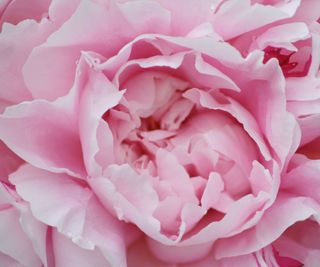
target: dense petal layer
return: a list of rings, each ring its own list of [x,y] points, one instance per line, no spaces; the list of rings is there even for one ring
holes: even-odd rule
[[[265,5],[258,3],[252,3],[248,0],[234,0],[230,1],[225,1],[220,5],[219,5],[215,11],[216,15],[214,18],[213,24],[215,29],[225,40],[233,38],[242,34],[266,25],[283,19],[292,17],[295,13],[300,3],[300,0],[296,0],[288,2],[281,3],[278,5]],[[254,16],[255,20],[251,20]]]
[[[13,196],[9,193],[10,189],[8,189],[2,184],[0,184],[0,230],[1,239],[6,242],[1,242],[0,249],[1,252],[15,260],[25,267],[40,266],[46,265],[46,256],[43,250],[45,247],[45,233],[46,227],[41,223],[36,221],[29,212],[27,207],[21,203],[17,203]]]
[[[56,227],[63,234],[69,237],[76,244],[85,249],[92,249],[96,246],[101,252],[112,266],[123,266],[125,261],[124,246],[125,241],[123,225],[105,211],[95,197],[89,188],[65,174],[55,174],[38,169],[29,165],[25,165],[12,175],[10,179],[12,183],[16,185],[17,191],[21,197],[30,203],[31,210],[36,218],[49,225]],[[41,192],[47,192],[43,195]]]
[[[114,154],[113,150],[114,143],[112,134],[107,124],[101,119],[102,115],[119,102],[122,97],[123,92],[118,91],[110,81],[100,72],[90,72],[88,82],[83,90],[80,102],[79,122],[80,136],[84,157],[84,161],[88,174],[94,176],[101,175],[103,168],[106,168],[110,164],[114,163]]]
[[[231,257],[250,253],[258,250],[271,243],[275,240],[289,227],[298,221],[304,220],[318,213],[318,208],[313,201],[305,197],[297,197],[279,192],[276,202],[267,210],[265,212],[261,219],[255,227],[228,239],[222,239],[218,241],[215,246],[215,254],[217,258]]]
[[[111,266],[97,249],[93,250],[86,250],[80,247],[75,244],[67,237],[60,233],[56,230],[53,230],[52,237],[54,258],[55,266],[58,267],[71,267],[75,266],[84,267],[109,267]]]
[[[24,67],[23,71],[25,80],[34,98],[43,98],[52,100],[67,93],[72,85],[75,69],[75,64],[82,50],[91,50],[102,53],[106,56],[110,56],[113,54],[130,39],[144,32],[154,32],[167,33],[170,19],[169,13],[155,2],[143,1],[131,1],[123,4],[111,3],[100,3],[93,1],[86,0],[81,2],[74,13],[69,19],[60,29],[50,36],[46,42],[33,50]],[[112,34],[117,31],[117,35]]]

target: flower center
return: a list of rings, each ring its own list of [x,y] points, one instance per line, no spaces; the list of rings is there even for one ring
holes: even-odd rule
[[[305,61],[301,60],[300,55],[301,54],[305,54],[309,52],[304,49],[300,49],[302,50],[297,52],[291,51],[289,51],[285,49],[272,47],[268,46],[264,51],[265,53],[263,63],[265,63],[269,61],[269,60],[273,58],[277,59],[284,75],[287,77],[302,77],[307,75],[311,62],[311,56],[310,54],[307,61]]]
[[[140,129],[143,131],[150,131],[159,130],[161,129],[161,125],[160,125],[159,121],[156,120],[153,116],[149,116],[149,117],[141,119],[141,125]]]

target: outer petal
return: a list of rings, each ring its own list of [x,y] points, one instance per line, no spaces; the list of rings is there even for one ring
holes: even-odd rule
[[[99,250],[95,249],[96,250],[87,250],[83,249],[75,244],[68,238],[54,229],[52,235],[53,248],[55,267],[75,267],[73,266],[82,267],[109,267],[111,266],[102,255]]]
[[[319,190],[320,184],[320,160],[311,160],[295,168],[283,177],[281,185],[282,190],[285,190],[296,195],[308,197],[312,198],[320,203],[320,194]]]
[[[275,240],[290,226],[298,221],[304,220],[317,213],[318,212],[313,201],[304,197],[296,197],[285,194],[279,194],[276,201],[264,214],[261,219],[255,227],[249,230],[231,238],[218,240],[215,246],[215,254],[217,258],[223,258],[241,255],[253,252],[258,250],[273,242]]]
[[[8,108],[5,113],[0,116],[0,137],[6,145],[10,148],[22,158],[38,167],[60,172],[62,171],[80,176],[84,176],[85,174],[79,137],[77,131],[76,125],[73,118],[64,110],[66,107],[60,108],[55,104],[44,101],[34,101],[36,102],[24,103]]]
[[[301,40],[305,39],[310,36],[308,28],[306,24],[297,22],[295,23],[290,23],[277,26],[271,28],[266,31],[258,37],[255,41],[256,44],[260,50],[264,49],[268,46],[284,48],[295,51],[296,47],[291,43]]]
[[[80,238],[83,231],[86,209],[86,205],[92,194],[88,189],[76,185],[67,175],[50,173],[46,171],[38,169],[30,165],[24,165],[16,172],[10,176],[10,180],[16,187],[17,191],[20,196],[31,204],[31,209],[36,218],[49,225],[57,227],[63,233],[72,235],[75,239]],[[46,194],[42,194],[35,192],[38,190],[41,192],[46,192]],[[63,191],[59,189],[63,187]]]
[[[8,148],[4,143],[0,141],[0,156],[1,154],[0,161],[0,181],[7,181],[9,174],[16,170],[23,162],[20,158],[9,149]]]
[[[7,2],[7,4],[3,12],[2,17],[0,12],[1,19],[0,20],[0,25],[4,22],[8,22],[12,24],[16,24],[23,20],[28,19],[40,20],[43,16],[47,14],[48,8],[50,4],[51,0],[30,0],[32,1],[16,0],[12,1],[8,0],[10,1],[1,1],[3,2]]]
[[[36,218],[45,223],[52,226],[57,227],[60,232],[72,239],[72,241],[85,249],[93,249],[96,245],[112,266],[116,267],[125,265],[125,250],[124,246],[125,238],[123,225],[107,213],[101,206],[89,188],[67,175],[50,173],[36,168],[29,165],[25,165],[12,175],[10,179],[16,186],[18,192],[21,197],[30,203],[31,210]],[[46,191],[46,194],[41,193]]]
[[[24,79],[22,71],[24,65],[32,50],[44,42],[52,32],[56,30],[72,13],[78,1],[74,0],[67,1],[53,0],[49,10],[50,20],[44,18],[38,23],[33,20],[25,20],[16,25],[5,23],[2,27],[2,31],[0,35],[0,55],[1,59],[0,68],[0,82],[1,86],[0,95],[0,113],[7,105],[18,103],[22,101],[31,99],[32,97],[28,87]],[[0,6],[0,16],[1,14],[1,8],[7,8],[8,13],[7,17],[5,11],[5,16],[11,22],[18,22],[23,18],[40,18],[43,10],[47,9],[50,0],[33,0],[29,1],[19,0],[13,1],[2,1],[3,6]],[[47,66],[44,67],[47,69],[52,69]],[[59,15],[56,14],[59,9]],[[39,78],[38,73],[36,78]]]
[[[293,259],[305,264],[305,266],[317,266],[320,258],[320,247],[318,242],[320,234],[320,228],[318,223],[314,221],[310,220],[305,220],[307,221],[299,222],[289,228],[279,239],[275,241],[273,245],[278,252],[280,256]]]
[[[225,40],[233,38],[242,34],[266,25],[279,20],[292,17],[295,13],[300,3],[300,0],[296,0],[279,4],[274,6],[268,5],[264,5],[257,3],[251,4],[251,0],[232,0],[230,1],[226,1],[216,8],[213,24],[215,29]]]
[[[128,250],[128,267],[138,267],[136,266],[143,267],[151,267],[149,266],[156,267],[176,267],[176,265],[174,264],[170,264],[162,262],[153,256],[148,249],[146,245],[144,240],[142,239],[133,244]]]
[[[0,54],[1,58],[0,69],[0,81],[1,87],[0,94],[0,98],[11,103],[18,103],[22,101],[31,99],[31,95],[24,82],[21,71],[24,64],[31,50],[37,45],[44,41],[47,36],[48,23],[45,21],[40,25],[33,21],[24,21],[16,26],[10,25],[8,24],[4,25],[3,29],[0,35]],[[27,40],[25,40],[25,35],[29,36]],[[25,45],[21,45],[22,42]]]
[[[131,38],[132,38],[143,32],[158,32],[162,33],[167,32],[170,20],[169,13],[156,3],[147,1],[134,1],[122,4],[117,4],[112,2],[103,4],[87,0],[81,2],[79,6],[71,18],[55,33],[42,45],[34,49],[31,54],[23,69],[25,81],[32,94],[36,98],[55,99],[60,96],[65,95],[69,90],[72,84],[76,60],[79,58],[81,50],[91,50],[102,53],[106,56],[112,55]]]
[[[27,224],[24,225],[20,224],[20,215],[19,210],[12,205],[15,201],[10,197],[6,188],[1,183],[0,186],[0,237],[2,241],[0,244],[0,252],[5,254],[14,259],[22,265],[27,267],[31,267],[42,266],[42,263],[37,255],[33,249],[32,243],[28,236],[25,233],[23,227],[27,225]],[[33,241],[37,239],[37,228],[32,237]],[[43,243],[39,243],[37,244],[44,247],[46,245]]]
[[[178,35],[183,36],[192,30],[197,26],[210,20],[212,16],[212,11],[210,8],[213,3],[219,1],[201,0],[177,0],[173,1],[167,0],[157,0],[161,5],[170,11],[171,15],[171,30],[173,35]]]

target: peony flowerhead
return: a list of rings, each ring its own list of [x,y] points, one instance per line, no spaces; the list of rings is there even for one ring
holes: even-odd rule
[[[182,1],[156,0],[116,1],[112,0],[28,1],[0,1],[0,143],[0,238],[0,264],[28,267],[92,267],[148,267],[245,266],[316,267],[320,260],[319,196],[320,184],[320,80],[319,75],[320,49],[319,2],[315,0],[267,1],[231,0],[227,1],[193,0]]]

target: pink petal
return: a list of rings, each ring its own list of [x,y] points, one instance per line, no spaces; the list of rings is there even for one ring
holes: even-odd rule
[[[113,136],[107,124],[102,119],[103,114],[118,103],[122,97],[123,92],[119,92],[105,77],[102,73],[96,72],[90,72],[88,81],[81,96],[79,111],[79,120],[80,136],[84,157],[84,161],[88,173],[93,176],[102,174],[102,169],[106,167],[114,162],[113,147]],[[109,153],[105,153],[106,150]]]
[[[320,80],[315,77],[309,76],[307,76],[303,77],[295,78],[297,77],[286,78],[286,94],[287,100],[292,101],[300,101],[315,100],[319,98],[319,94]]]
[[[210,7],[213,1],[207,0],[177,0],[173,2],[169,0],[159,0],[158,2],[164,7],[170,11],[171,15],[171,29],[173,35],[183,36],[187,34],[188,32],[192,30],[197,26],[209,20],[212,15]]]
[[[318,259],[319,261],[320,249],[318,241],[320,232],[319,231],[319,226],[317,222],[310,220],[299,222],[290,227],[279,239],[275,241],[273,245],[278,252],[280,256],[289,259],[293,259],[305,264],[307,266],[317,266],[312,264],[316,263]]]
[[[85,249],[92,249],[96,246],[113,267],[122,266],[125,260],[125,250],[124,246],[125,240],[123,224],[114,218],[105,210],[102,207],[89,188],[82,185],[68,175],[62,174],[55,174],[38,169],[29,165],[25,165],[9,178],[16,186],[18,192],[21,197],[30,203],[31,210],[36,218],[45,223],[52,226],[57,227],[58,231],[69,238],[79,246]],[[41,193],[46,191],[46,194]]]
[[[153,255],[158,259],[165,262],[171,263],[182,264],[197,261],[203,258],[211,251],[212,243],[210,242],[202,244],[198,244],[194,246],[168,246],[160,243],[152,239],[148,239],[147,242],[149,248]]]
[[[79,176],[84,176],[85,174],[79,137],[76,131],[77,129],[65,109],[70,108],[67,106],[59,107],[59,103],[51,103],[44,101],[36,101],[32,102],[26,102],[9,108],[0,117],[0,137],[7,146],[23,159],[41,168],[44,168],[56,172],[65,172]]]
[[[211,173],[208,180],[206,187],[205,187],[203,195],[201,199],[201,204],[204,208],[208,209],[211,208],[215,208],[216,204],[218,201],[220,197],[221,192],[224,190],[224,185],[223,181],[218,173]]]
[[[266,25],[279,20],[292,17],[295,13],[300,3],[300,0],[296,0],[284,3],[284,4],[276,6],[266,5],[262,5],[257,3],[251,4],[251,1],[247,0],[231,0],[233,1],[224,2],[216,12],[213,23],[215,29],[225,40],[233,38],[242,34]],[[254,16],[255,20],[251,20]]]
[[[138,267],[136,266],[143,267],[151,267],[149,266],[156,267],[176,267],[176,265],[174,264],[170,264],[162,262],[153,256],[148,249],[144,241],[145,240],[141,240],[132,245],[128,250],[128,267]]]
[[[112,266],[108,263],[99,250],[95,249],[96,250],[87,250],[80,247],[73,243],[72,241],[56,230],[53,230],[52,239],[53,244],[54,260],[56,267],[72,267],[76,266],[83,267],[109,267]]]
[[[35,253],[33,249],[32,243],[23,230],[22,226],[20,223],[20,215],[18,210],[9,204],[5,208],[0,210],[0,237],[2,241],[0,244],[0,252],[1,252],[11,257],[17,261],[24,266],[29,267],[33,267],[42,266],[41,261]],[[0,201],[3,202],[3,195],[6,190],[1,184],[0,186]],[[1,206],[4,206],[4,203],[1,203]]]
[[[16,26],[6,24],[3,28],[0,37],[0,54],[1,58],[0,69],[0,81],[2,88],[0,94],[0,98],[9,102],[10,103],[18,103],[22,101],[31,99],[31,95],[24,82],[21,71],[24,64],[29,54],[34,47],[44,41],[47,36],[47,31],[51,28],[46,21],[41,24],[38,24],[33,21],[24,21]],[[27,35],[28,36],[27,40],[23,37]]]
[[[303,40],[310,36],[308,28],[306,24],[300,22],[291,23],[283,24],[278,26],[272,27],[260,35],[255,41],[259,49],[262,50],[268,46],[284,48],[288,50],[297,51],[296,47],[291,43],[301,40]]]
[[[170,153],[160,148],[157,152],[156,158],[158,175],[160,180],[167,181],[170,185],[173,191],[184,201],[194,203],[199,202],[194,193],[193,187],[190,181],[190,177],[185,170],[179,163],[177,159]]]
[[[106,171],[105,175],[114,185],[117,191],[123,195],[128,201],[146,215],[152,214],[155,209],[158,202],[158,197],[156,191],[153,189],[151,177],[143,174],[139,174],[133,169],[128,165],[110,165]]]
[[[253,162],[253,166],[249,179],[251,186],[252,192],[256,195],[261,191],[267,192],[271,193],[273,189],[278,187],[278,183],[275,178],[276,177],[272,177],[269,171],[270,170],[265,169],[259,162],[255,161]]]
[[[190,89],[183,95],[188,99],[200,104],[202,106],[209,109],[213,109],[227,111],[233,116],[241,123],[242,123],[244,128],[248,133],[255,141],[260,149],[261,152],[266,159],[270,159],[271,156],[269,150],[262,137],[262,134],[257,123],[249,112],[243,107],[236,102],[230,99],[228,100],[232,103],[224,105],[215,100],[213,96],[208,93],[198,89]]]
[[[0,156],[1,154],[0,163],[0,181],[7,181],[9,174],[16,170],[23,162],[23,160],[22,160],[15,154],[1,141],[0,142]]]
[[[319,202],[320,202],[320,193],[318,189],[320,185],[320,179],[319,175],[320,169],[320,160],[309,160],[309,161],[291,170],[288,174],[283,177],[281,185],[282,189],[299,196],[303,196],[312,198]]]
[[[62,232],[75,238],[81,237],[85,221],[86,207],[87,203],[92,196],[91,192],[88,188],[84,188],[76,183],[72,178],[65,174],[57,174],[38,169],[30,165],[25,165],[10,176],[10,181],[15,185],[17,191],[21,197],[30,203],[31,209],[35,217],[39,220],[51,226],[55,226]],[[46,194],[42,194],[39,192],[46,192]]]
[[[17,261],[15,260],[11,257],[5,254],[1,253],[0,254],[0,262],[5,266],[23,267],[25,267],[25,266],[21,264]]]
[[[215,245],[215,254],[217,258],[223,258],[241,255],[253,252],[269,244],[275,240],[290,226],[298,221],[307,219],[308,218],[317,212],[312,206],[313,205],[309,198],[299,197],[295,197],[285,194],[279,194],[276,201],[264,214],[261,219],[255,227],[231,238],[218,240]]]
[[[26,2],[27,1],[21,0],[16,0],[14,1],[10,1],[10,2],[5,9],[4,13],[1,17],[0,23],[2,24],[4,22],[8,22],[12,24],[17,24],[21,21],[27,19],[31,19],[38,20],[38,21],[47,13],[51,0],[34,0]]]
[[[320,122],[320,114],[316,114],[304,117],[298,120],[301,128],[301,135],[302,133],[301,140],[301,146],[302,146],[310,142],[311,142],[320,136],[320,130],[318,126]],[[319,105],[319,102],[318,104],[315,105]]]
[[[169,19],[167,11],[160,7],[157,3],[141,1],[137,2],[130,2],[122,4],[110,3],[108,8],[104,4],[91,1],[82,1],[67,22],[57,31],[42,45],[35,48],[31,54],[23,69],[24,78],[34,98],[43,98],[52,100],[67,93],[71,87],[75,71],[75,62],[80,56],[80,51],[87,50],[91,50],[102,53],[107,56],[114,54],[117,50],[127,42],[128,38],[132,38],[146,31],[148,32],[158,30],[165,33]],[[134,8],[132,14],[126,13],[129,8]],[[147,11],[154,10],[151,18]],[[131,16],[139,19],[132,20]],[[114,32],[118,33],[114,39]],[[50,68],[46,67],[50,64]]]

